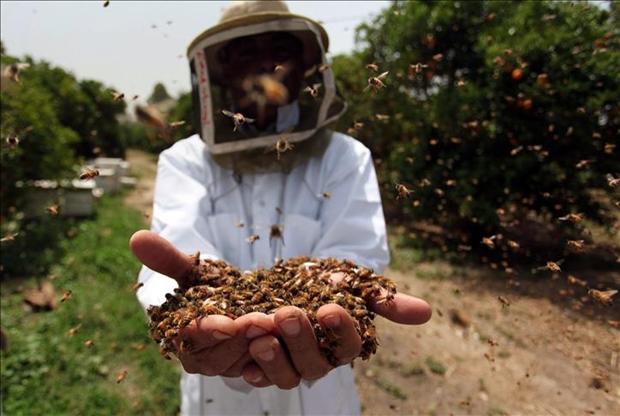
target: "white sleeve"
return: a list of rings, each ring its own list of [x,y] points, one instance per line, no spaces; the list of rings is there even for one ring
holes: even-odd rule
[[[209,241],[208,228],[204,218],[204,209],[200,209],[208,199],[206,188],[208,179],[204,168],[191,164],[178,148],[172,148],[161,153],[158,161],[154,197],[153,213],[151,229],[169,241],[179,250],[189,254],[200,251],[202,258],[218,259],[223,257]],[[145,311],[150,305],[161,305],[165,300],[165,293],[171,293],[178,286],[175,280],[142,266],[137,280],[144,284],[137,292],[138,299]]]
[[[370,152],[367,148],[358,143],[353,149],[349,148],[345,155],[339,155],[328,160],[327,174],[323,187],[331,193],[330,198],[324,201],[320,216],[321,226],[321,236],[313,251],[313,257],[334,257],[340,259],[347,259],[381,273],[389,263],[389,251],[387,243],[386,228],[377,178]]]

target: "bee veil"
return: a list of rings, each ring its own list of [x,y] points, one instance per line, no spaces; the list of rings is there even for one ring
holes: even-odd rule
[[[265,149],[276,148],[283,139],[301,152],[311,141],[324,126],[336,120],[345,111],[345,105],[336,92],[334,76],[326,61],[325,53],[329,43],[327,34],[320,24],[308,18],[290,13],[285,3],[281,1],[247,1],[235,2],[225,10],[218,24],[199,35],[190,45],[187,51],[190,65],[195,128],[216,160],[232,159],[241,154],[265,154]],[[269,47],[275,57],[274,68],[244,79],[241,84],[231,86],[231,77],[226,65],[227,52],[232,46],[243,57],[243,49],[256,47],[249,41],[258,36],[263,37],[260,47]],[[291,89],[286,81],[289,68],[278,64],[278,56],[287,52],[280,50],[288,47],[302,53],[303,81]],[[256,119],[262,117],[264,109],[269,106],[278,110],[276,120],[269,126],[259,125]],[[240,101],[255,110],[244,113],[236,107]],[[280,46],[281,39],[294,41]]]

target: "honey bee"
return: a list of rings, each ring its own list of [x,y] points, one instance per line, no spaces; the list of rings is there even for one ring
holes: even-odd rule
[[[356,130],[360,130],[364,127],[364,123],[362,122],[354,122],[353,127]]]
[[[567,243],[567,247],[570,249],[578,252],[583,250],[584,240],[568,240]]]
[[[62,298],[60,300],[61,304],[72,297],[72,291],[70,290],[66,290],[63,294]]]
[[[423,70],[424,69],[428,67],[429,66],[424,64],[418,63],[414,64],[409,64],[409,69],[410,73],[420,74]]]
[[[249,243],[252,244],[256,241],[260,239],[260,236],[256,234],[252,234],[245,240]]]
[[[364,91],[371,89],[376,92],[377,91],[381,88],[382,88],[386,87],[383,81],[387,76],[389,73],[389,71],[386,71],[376,77],[372,77],[368,78],[368,84]]]
[[[186,124],[186,121],[183,120],[172,122],[169,124],[170,128],[176,128],[182,126]]]
[[[84,345],[88,348],[92,348],[94,345],[94,341],[90,340],[86,340],[84,343]]]
[[[409,189],[404,185],[400,184],[396,184],[395,187],[397,194],[397,199],[409,197],[407,196],[413,191]]]
[[[438,62],[442,61],[444,56],[442,55],[444,54],[439,53],[435,55],[434,54],[433,59],[434,61]]]
[[[20,234],[18,233],[12,233],[14,234],[9,234],[1,238],[0,241],[1,243],[14,241],[15,237],[16,237]]]
[[[568,221],[575,224],[579,223],[584,220],[583,219],[583,214],[579,213],[575,214],[576,213],[570,213],[565,216],[561,217],[558,218],[559,221]]]
[[[500,295],[499,297],[498,295],[498,300],[499,300],[503,307],[507,307],[511,305],[510,304],[509,300],[505,297]]]
[[[233,131],[235,131],[242,125],[246,123],[252,123],[256,120],[254,119],[245,117],[243,114],[239,113],[233,113],[227,110],[222,110],[222,113],[227,116],[231,118],[232,118],[234,125]]]
[[[618,290],[613,290],[601,291],[594,289],[588,289],[588,295],[603,305],[607,306],[612,305],[613,301],[612,297],[618,293]]]
[[[325,64],[320,64],[322,65],[319,65],[318,69],[319,73],[324,73],[328,68],[329,70],[329,65]]]
[[[27,68],[31,65],[27,63],[13,63],[5,68],[3,73],[3,77],[7,78],[16,83],[22,83],[19,76],[22,70]]]
[[[329,192],[323,192],[319,195],[325,199],[327,199],[331,198],[331,193]]]
[[[242,228],[246,225],[241,221],[238,222],[234,225],[238,228]]]
[[[620,178],[614,178],[611,174],[607,174],[606,177],[608,183],[608,187],[609,186],[613,188],[618,187],[616,186],[620,185]]]
[[[122,370],[117,374],[116,381],[117,384],[121,383],[125,378],[127,375],[128,371],[126,370]]]
[[[132,98],[133,101],[137,100],[139,97],[139,95],[134,95]]]
[[[285,152],[293,149],[295,147],[285,138],[281,138],[275,143],[274,148],[277,154],[277,159],[280,160],[280,155]]]
[[[281,225],[277,224],[273,224],[270,228],[270,234],[269,238],[270,244],[271,247],[271,242],[273,238],[279,238],[282,242],[283,246],[284,245],[283,234],[283,228]]]
[[[574,166],[578,169],[579,169],[586,167],[590,162],[591,164],[592,160],[581,160]]]
[[[551,271],[557,272],[561,271],[560,265],[557,263],[552,261],[548,261],[546,265],[546,268]]]
[[[57,204],[52,204],[46,208],[47,212],[52,216],[57,216],[59,213],[59,205]]]
[[[576,277],[572,275],[568,275],[567,279],[570,284],[573,284],[585,287],[587,286],[587,282]]]
[[[71,328],[67,331],[67,336],[71,337],[75,336],[81,327],[82,324],[80,324],[75,327]]]
[[[18,145],[20,140],[18,136],[14,134],[9,134],[11,135],[7,136],[6,141],[7,145],[12,149],[16,148]]]
[[[465,81],[463,79],[459,79],[457,82],[457,86],[460,87],[466,86],[465,85]]]
[[[508,240],[507,243],[509,247],[515,250],[518,250],[520,246],[519,245],[518,243],[512,240]]]
[[[274,72],[284,71],[285,70],[285,66],[281,65],[275,65],[274,70]]]
[[[82,180],[89,179],[91,179],[99,175],[100,174],[99,170],[96,169],[86,168],[81,174],[79,178]]]
[[[112,91],[111,93],[113,96],[113,101],[117,102],[120,101],[124,99],[124,93]]]
[[[109,6],[110,2],[109,0],[105,0],[103,4],[104,9],[105,8]]]
[[[385,114],[375,114],[375,118],[379,121],[388,121],[390,118],[390,116]]]
[[[494,240],[498,237],[494,235],[490,237],[483,237],[481,243],[492,249],[496,247],[495,246]]]
[[[320,88],[322,84],[320,83],[316,83],[311,86],[308,86],[303,89],[303,92],[306,92],[310,94],[313,98],[317,98],[319,94],[319,88]]]
[[[371,63],[366,65],[366,69],[370,70],[374,72],[378,72],[379,71],[379,67],[378,65],[374,63]]]
[[[142,287],[144,286],[144,283],[142,282],[137,282],[139,283],[135,283],[132,287],[132,290],[137,291]]]

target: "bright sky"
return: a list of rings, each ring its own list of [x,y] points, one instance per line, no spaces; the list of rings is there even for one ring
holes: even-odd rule
[[[86,78],[99,80],[129,96],[140,94],[140,101],[146,99],[156,82],[162,81],[172,96],[190,89],[188,65],[185,56],[186,48],[196,35],[216,23],[227,1],[130,1],[112,0],[107,8],[103,8],[103,1],[2,1],[0,5],[1,38],[8,54],[19,57],[28,54],[37,59],[44,59],[74,73],[80,79]],[[332,54],[352,51],[354,44],[354,27],[389,5],[390,1],[288,1],[289,8],[292,12],[323,21],[330,37],[330,49]]]

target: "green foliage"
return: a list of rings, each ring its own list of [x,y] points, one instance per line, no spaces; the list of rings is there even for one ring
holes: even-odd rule
[[[409,225],[413,219],[441,227],[445,239],[479,248],[481,236],[506,231],[533,213],[539,218],[558,224],[557,218],[571,212],[580,212],[597,221],[604,222],[610,215],[593,195],[592,189],[612,193],[604,178],[607,173],[618,174],[620,163],[616,146],[620,121],[620,81],[616,68],[620,67],[619,31],[609,13],[588,3],[536,2],[396,2],[370,23],[361,25],[356,32],[359,51],[351,55],[334,57],[333,65],[340,91],[344,92],[350,109],[338,126],[344,131],[351,127],[354,121],[365,122],[364,128],[353,134],[373,150],[384,194],[387,217]],[[379,73],[389,71],[385,87],[376,92],[363,91],[372,72],[364,68],[370,62],[379,64]],[[404,184],[413,191],[407,199],[395,200],[394,183]],[[390,121],[376,120],[377,113],[390,115]],[[416,70],[416,63],[427,65]]]
[[[9,348],[1,353],[1,378],[2,412],[6,414],[91,414],[98,415],[121,414],[177,414],[179,404],[178,369],[161,357],[156,346],[149,337],[146,318],[132,290],[140,265],[127,248],[127,241],[134,231],[144,226],[142,217],[137,211],[122,207],[121,197],[110,198],[104,197],[98,205],[97,219],[84,221],[77,225],[77,233],[73,238],[59,237],[59,242],[65,255],[58,256],[51,272],[56,277],[52,282],[60,296],[64,289],[72,290],[72,297],[52,312],[36,313],[25,312],[22,305],[22,294],[17,281],[2,281],[2,326],[7,334]],[[129,371],[121,385],[116,383],[116,376],[123,368]],[[66,331],[81,324],[76,336],[69,337]],[[89,339],[95,342],[93,348],[87,348],[83,343]],[[148,346],[142,351],[135,349],[136,343]],[[33,286],[34,282],[22,284],[27,287]],[[29,258],[37,253],[26,253]]]
[[[178,121],[185,121],[184,125],[174,129],[172,132],[172,140],[175,141],[188,137],[196,133],[195,127],[192,123],[193,118],[192,107],[192,101],[191,92],[183,93],[178,97],[175,105],[170,112],[169,119],[171,122]]]

